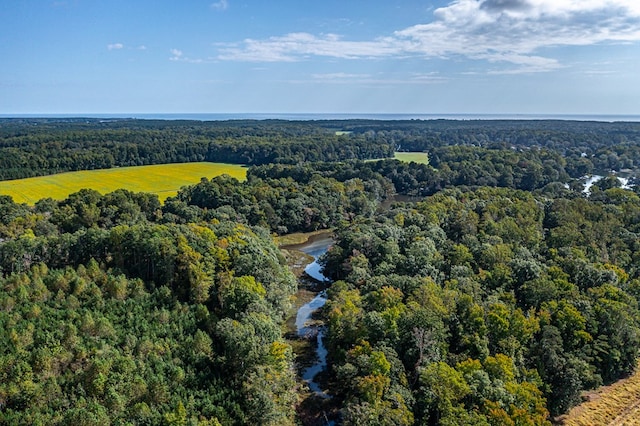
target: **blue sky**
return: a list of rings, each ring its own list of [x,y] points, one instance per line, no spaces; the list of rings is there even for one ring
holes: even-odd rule
[[[188,0],[4,0],[0,6],[0,114],[79,113],[327,113],[640,114],[640,0],[472,0],[442,1],[392,0],[283,0]]]

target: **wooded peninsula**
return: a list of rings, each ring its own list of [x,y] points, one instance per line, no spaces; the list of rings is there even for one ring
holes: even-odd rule
[[[62,200],[45,198],[32,205],[15,203],[11,197],[0,194],[0,425],[186,425],[301,424],[300,403],[305,384],[297,378],[294,353],[283,332],[298,284],[273,236],[332,229],[334,244],[320,261],[332,282],[320,317],[326,324],[327,367],[325,382],[339,425],[547,425],[581,401],[582,392],[630,375],[638,365],[640,331],[640,123],[537,120],[445,120],[192,121],[0,118],[0,180],[118,167],[207,161],[249,165],[244,182],[228,176],[204,177],[161,204],[157,195],[119,190],[105,194],[86,188]],[[425,152],[429,164],[392,160],[395,152]]]

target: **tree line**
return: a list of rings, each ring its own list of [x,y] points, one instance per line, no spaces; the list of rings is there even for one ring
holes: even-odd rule
[[[4,180],[52,174],[69,171],[100,169],[116,167],[205,161],[241,164],[292,163],[312,161],[335,161],[390,157],[393,153],[393,147],[386,143],[373,142],[360,135],[338,135],[333,131],[315,126],[285,122],[211,122],[124,120],[106,121],[77,119],[64,121],[37,120],[33,122],[21,120],[0,120],[0,179]]]
[[[387,121],[381,120],[325,120],[309,121],[259,120],[201,121],[176,120],[172,121],[120,119],[109,120],[87,119],[0,119],[0,179],[14,179],[70,171],[141,165],[204,161],[254,165],[278,163],[297,164],[305,162],[359,160],[391,157],[394,151],[418,151],[434,153],[433,158],[450,155],[469,155],[460,147],[481,148],[516,153],[527,161],[556,162],[559,155],[564,161],[551,166],[557,170],[561,169],[574,179],[596,171],[601,174],[610,171],[637,170],[640,164],[640,124],[620,122],[613,123],[546,120],[482,120],[478,121],[430,120]]]

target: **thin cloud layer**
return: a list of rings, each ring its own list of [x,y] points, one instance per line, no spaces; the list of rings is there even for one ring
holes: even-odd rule
[[[108,44],[107,47],[108,50],[119,50],[124,48],[124,45],[121,43],[115,43],[111,44]]]
[[[170,61],[178,62],[197,63],[197,64],[202,63],[214,62],[215,60],[211,58],[204,59],[200,58],[195,59],[185,56],[183,51],[179,49],[174,48],[170,50],[171,55],[169,58]]]
[[[382,78],[378,78],[374,75],[366,74],[354,74],[340,72],[336,73],[314,74],[310,75],[314,81],[325,83],[342,84],[373,84],[378,86],[383,85],[411,85],[409,84],[420,85],[441,83],[448,80],[444,77],[440,77],[437,73],[418,74],[414,74],[406,78],[398,79]],[[306,80],[300,82],[307,83]]]
[[[567,46],[583,46],[609,42],[631,42],[640,41],[640,2],[636,0],[457,0],[433,12],[433,20],[429,23],[416,25],[394,32],[392,36],[366,41],[349,41],[335,34],[317,35],[306,33],[293,33],[261,40],[247,39],[236,45],[222,45],[218,58],[222,60],[268,62],[298,61],[317,56],[350,59],[413,56],[449,58],[459,56],[496,63],[510,63],[518,67],[505,72],[535,72],[551,70],[562,66],[556,59],[535,54],[545,48]]]
[[[353,59],[357,58],[390,56],[398,53],[397,41],[393,38],[379,39],[370,42],[354,41],[344,41],[339,35],[331,34],[324,35],[319,37],[308,33],[291,33],[284,36],[272,37],[266,40],[247,39],[237,46],[223,46],[219,58],[225,60],[234,60],[268,62],[290,62],[314,56],[324,56],[347,59]]]
[[[214,9],[221,10],[225,10],[229,8],[228,0],[221,0],[211,4],[211,8]]]

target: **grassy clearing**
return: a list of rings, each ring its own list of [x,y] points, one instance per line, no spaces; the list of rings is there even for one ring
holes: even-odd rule
[[[325,230],[321,230],[305,233],[293,233],[275,237],[276,244],[280,247],[284,246],[288,246],[301,244],[305,243],[316,236],[326,234],[332,231],[324,229]]]
[[[566,426],[597,426],[640,425],[640,370],[637,370],[633,375],[626,379],[621,380],[609,386],[603,387],[586,395],[587,401],[574,408],[566,415],[559,419],[558,424]]]
[[[47,176],[7,181],[0,181],[0,194],[13,196],[14,202],[32,204],[41,199],[49,197],[60,201],[70,194],[85,188],[94,189],[103,194],[122,188],[136,192],[148,192],[157,194],[162,202],[168,197],[176,195],[178,190],[183,186],[198,183],[202,177],[212,178],[223,174],[227,174],[241,180],[246,179],[246,167],[239,165],[216,163],[202,162],[198,163],[188,163],[127,167],[99,170],[71,172]]]
[[[393,158],[400,161],[405,162],[413,162],[428,165],[429,163],[428,153],[424,152],[395,152]],[[384,160],[381,158],[373,159],[365,160],[365,162],[370,162]]]
[[[396,159],[405,162],[414,162],[427,165],[429,163],[428,154],[424,152],[395,152],[394,157]]]

